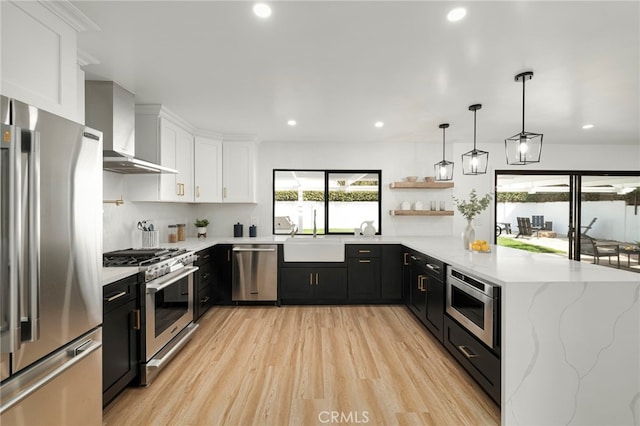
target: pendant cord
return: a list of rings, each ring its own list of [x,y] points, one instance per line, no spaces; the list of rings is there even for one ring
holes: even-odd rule
[[[476,150],[476,112],[478,111],[474,110],[474,153]]]
[[[442,149],[443,153],[443,163],[445,160],[445,128],[443,128],[443,151]]]
[[[525,131],[525,85],[526,77],[523,77],[522,100],[522,133],[526,132]]]

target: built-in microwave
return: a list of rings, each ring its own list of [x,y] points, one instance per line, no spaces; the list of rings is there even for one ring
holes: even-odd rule
[[[446,281],[446,313],[495,352],[499,352],[500,344],[500,286],[484,282],[479,279],[463,273],[448,265]]]

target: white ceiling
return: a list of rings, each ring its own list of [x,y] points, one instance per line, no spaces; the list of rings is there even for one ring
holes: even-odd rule
[[[137,103],[161,103],[197,127],[225,133],[253,134],[263,141],[336,142],[441,142],[443,135],[437,124],[448,121],[447,142],[473,141],[473,114],[467,107],[476,102],[484,105],[477,113],[477,144],[498,143],[521,130],[522,84],[513,82],[516,73],[532,69],[536,75],[526,83],[526,130],[543,134],[546,143],[640,144],[640,3],[636,1],[499,1],[495,2],[377,1],[270,1],[274,14],[265,21],[252,14],[253,3],[241,1],[73,1],[75,5],[103,29],[79,34],[79,48],[101,61],[85,67],[87,78],[114,80],[135,93]],[[469,10],[465,19],[454,24],[446,20],[447,11],[461,4]],[[378,119],[386,123],[381,129],[372,126]],[[588,122],[597,126],[589,131],[581,128]],[[288,119],[297,119],[298,126],[287,126]]]

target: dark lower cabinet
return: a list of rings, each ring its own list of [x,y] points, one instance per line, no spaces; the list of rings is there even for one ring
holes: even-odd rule
[[[342,267],[286,267],[280,269],[280,291],[279,298],[284,301],[298,302],[303,303],[344,303],[347,299],[347,275],[346,268]]]
[[[402,263],[402,247],[397,244],[386,244],[381,246],[381,299],[385,301],[398,303],[402,301],[403,296],[402,285],[403,268]]]
[[[213,285],[213,248],[207,248],[196,253],[198,258],[194,264],[200,268],[195,274],[194,289],[194,300],[193,304],[194,308],[194,321],[196,321],[209,309],[213,302],[211,289]]]
[[[402,272],[401,257],[401,245],[375,244],[349,244],[346,249],[348,272],[348,300],[357,303],[398,303],[402,301],[402,285],[401,276]]]
[[[426,311],[425,326],[437,337],[440,342],[443,342],[444,336],[445,289],[444,281],[446,272],[444,263],[427,255],[426,257],[426,273],[423,286],[426,288]]]
[[[347,259],[348,273],[348,299],[351,301],[379,301],[381,297],[381,266],[380,257],[366,256],[367,257],[350,257]]]
[[[427,274],[425,263],[425,259],[418,253],[412,253],[410,257],[411,265],[409,271],[409,308],[423,324],[426,322],[426,291],[425,281]]]
[[[500,405],[501,383],[501,371],[500,358],[496,355],[454,320],[448,316],[444,317],[444,345],[447,349],[498,405]]]
[[[213,247],[212,284],[211,288],[213,301],[214,305],[232,305],[232,257],[231,255],[232,245],[228,244],[218,244]]]
[[[116,282],[103,287],[103,341],[102,354],[103,358],[102,369],[103,399],[103,407],[113,400],[126,386],[137,378],[139,365],[139,349],[138,344],[140,325],[140,313],[138,299],[138,279],[137,275]]]

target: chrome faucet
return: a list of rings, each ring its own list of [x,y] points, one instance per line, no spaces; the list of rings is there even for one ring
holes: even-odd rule
[[[293,237],[295,236],[297,229],[297,227],[294,223],[293,225],[292,223],[291,228],[290,236]]]
[[[313,238],[316,238],[317,236],[316,218],[316,209],[314,209],[313,212]]]

